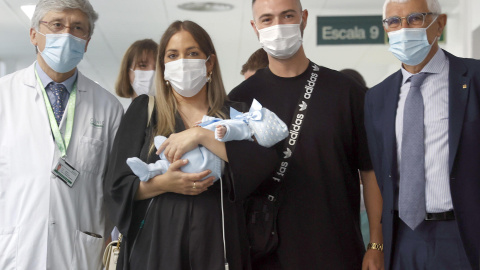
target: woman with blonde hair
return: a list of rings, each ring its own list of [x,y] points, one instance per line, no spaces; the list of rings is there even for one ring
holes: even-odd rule
[[[242,111],[247,111],[242,104],[227,101],[215,49],[209,36],[203,28],[191,21],[176,21],[170,25],[163,35],[158,48],[155,104],[149,123],[148,96],[140,96],[133,101],[125,115],[114,142],[106,184],[106,203],[118,228],[124,235],[117,269],[206,269],[210,270],[225,269],[227,264],[232,269],[249,269],[248,246],[245,236],[243,216],[240,204],[223,198],[224,193],[230,200],[235,198],[233,179],[230,174],[225,144],[216,140],[213,131],[193,126],[206,115],[227,119],[230,106]],[[214,183],[209,170],[196,173],[184,173],[180,168],[189,162],[180,158],[184,154],[200,144],[224,160],[224,170],[222,178]],[[138,157],[145,162],[152,163],[159,159],[152,139],[159,134],[170,138],[162,146],[171,164],[166,173],[155,176],[143,183],[132,172],[125,162],[128,157]]]

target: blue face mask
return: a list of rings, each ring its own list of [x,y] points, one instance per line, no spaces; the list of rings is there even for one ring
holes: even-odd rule
[[[403,63],[410,66],[414,66],[420,64],[426,57],[430,51],[433,43],[436,41],[437,37],[435,39],[431,44],[429,44],[426,31],[433,23],[436,19],[426,28],[403,28],[397,31],[388,32],[389,41],[390,45],[389,51],[393,53],[395,57]]]
[[[86,40],[79,38],[67,33],[61,34],[43,34],[38,32],[46,37],[46,42],[44,50],[40,52],[42,57],[47,64],[51,68],[55,71],[59,73],[65,73],[70,71],[74,69],[79,63],[83,58],[84,53],[86,45]]]

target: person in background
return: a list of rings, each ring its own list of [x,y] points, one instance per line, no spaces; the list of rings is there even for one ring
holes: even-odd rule
[[[158,45],[156,42],[151,39],[146,39],[142,40],[139,40],[135,42],[128,48],[123,57],[118,77],[115,86],[116,94],[121,97],[133,99],[140,95],[145,94],[155,95],[155,91],[152,86],[156,64],[157,49]]]
[[[388,0],[384,2],[383,24],[389,38],[390,50],[401,63],[401,69],[367,91],[365,107],[365,122],[370,152],[383,199],[382,223],[385,246],[385,269],[479,269],[480,237],[480,160],[478,139],[480,135],[480,61],[457,57],[439,48],[438,41],[446,26],[447,15],[443,14],[438,0]]]
[[[252,4],[253,18],[251,25],[263,48],[268,54],[269,66],[243,82],[229,93],[230,100],[250,103],[255,98],[264,106],[275,112],[290,128],[295,108],[307,109],[307,114],[299,110],[294,125],[302,125],[299,138],[295,130],[290,129],[289,144],[295,142],[295,151],[289,155],[288,148],[284,153],[281,142],[273,150],[278,152],[276,158],[269,157],[256,149],[246,148],[232,142],[226,144],[228,156],[234,177],[238,182],[249,183],[254,188],[264,180],[281,174],[286,170],[283,186],[284,190],[279,210],[277,223],[278,227],[279,246],[275,252],[253,263],[253,269],[361,269],[363,260],[363,269],[382,269],[383,263],[381,224],[381,198],[369,157],[363,121],[364,89],[344,74],[317,65],[309,60],[305,54],[302,43],[304,29],[307,25],[308,11],[303,9],[299,0],[254,0]],[[358,170],[360,170],[366,193],[366,206],[368,210],[371,228],[369,249],[366,253],[359,227],[360,193]],[[287,165],[274,172],[280,157],[288,157]],[[308,107],[304,104],[300,97],[309,99]]]
[[[364,243],[366,245],[368,245],[370,237],[369,234],[369,228],[368,217],[364,201],[363,186],[361,179],[361,175],[359,173],[360,183],[361,196],[360,211],[360,226]],[[365,88],[365,91],[369,90],[368,89],[366,85],[366,83],[362,75],[357,71],[353,69],[342,69],[344,70],[340,70],[340,72],[350,77],[355,81]]]
[[[242,65],[241,73],[244,77],[246,81],[250,76],[254,75],[257,70],[262,69],[268,67],[268,58],[267,54],[263,48],[259,48],[261,49],[256,50],[249,58],[246,63]]]
[[[224,143],[216,140],[213,131],[194,126],[205,115],[227,119],[230,106],[244,112],[249,107],[227,101],[215,48],[208,33],[196,23],[189,21],[175,21],[167,28],[160,41],[157,58],[155,107],[148,124],[148,98],[145,94],[134,99],[126,113],[115,139],[110,161],[106,184],[106,204],[123,236],[117,269],[224,269],[227,263],[231,269],[249,269],[248,243],[239,224],[244,224],[241,205],[231,201],[236,195],[233,180],[230,176]],[[219,157],[224,165],[223,178],[214,183],[209,170],[186,174],[180,168],[190,162],[180,157],[200,144]],[[154,139],[158,134],[168,138],[157,152],[163,151],[170,164],[166,172],[143,182],[135,175],[126,163],[128,157],[138,157],[146,163],[153,163],[160,158],[155,150]],[[182,153],[177,153],[177,149],[187,149]],[[223,193],[228,199],[223,200]]]
[[[347,75],[355,81],[365,88],[365,92],[368,88],[364,79],[362,75],[357,71],[353,69],[342,69],[344,70],[340,70],[340,72],[346,75]]]
[[[152,86],[156,64],[157,51],[158,44],[151,39],[143,39],[135,42],[128,48],[123,57],[118,78],[115,85],[116,93],[120,97],[133,99],[142,94],[151,95],[155,95],[155,90]],[[113,240],[118,239],[119,235],[119,230],[115,227],[111,234]]]
[[[26,269],[30,270],[57,269],[85,269],[100,270],[102,266],[102,257],[105,240],[113,227],[107,219],[104,204],[103,187],[108,155],[123,114],[123,108],[114,96],[81,73],[77,67],[88,47],[98,16],[88,0],[39,0],[31,21],[30,40],[36,50],[36,61],[29,67],[0,78],[0,224],[0,269]]]

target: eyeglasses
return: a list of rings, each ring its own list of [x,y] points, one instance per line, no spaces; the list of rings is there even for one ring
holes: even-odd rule
[[[422,27],[424,24],[426,15],[431,15],[435,14],[431,12],[426,12],[424,13],[412,13],[405,17],[401,17],[397,16],[390,17],[383,20],[384,27],[388,30],[392,30],[399,29],[402,25],[403,18],[404,19],[406,19],[407,24],[412,27]]]
[[[47,28],[55,34],[61,33],[63,32],[65,28],[69,28],[71,32],[71,34],[75,36],[80,38],[84,38],[88,37],[89,33],[88,28],[80,24],[76,24],[69,26],[67,26],[63,23],[59,21],[55,21],[49,22],[45,21],[41,21],[39,22],[45,24]]]

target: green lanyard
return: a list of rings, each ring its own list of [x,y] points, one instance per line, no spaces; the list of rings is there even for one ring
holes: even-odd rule
[[[73,129],[73,123],[75,110],[76,98],[76,88],[77,83],[74,84],[73,90],[70,94],[69,100],[67,105],[68,109],[67,116],[67,121],[65,135],[65,139],[62,138],[61,134],[52,109],[49,99],[47,95],[44,87],[35,69],[35,74],[42,91],[46,107],[51,129],[56,143],[62,155],[62,159],[66,157],[66,151],[70,142],[71,137]]]

